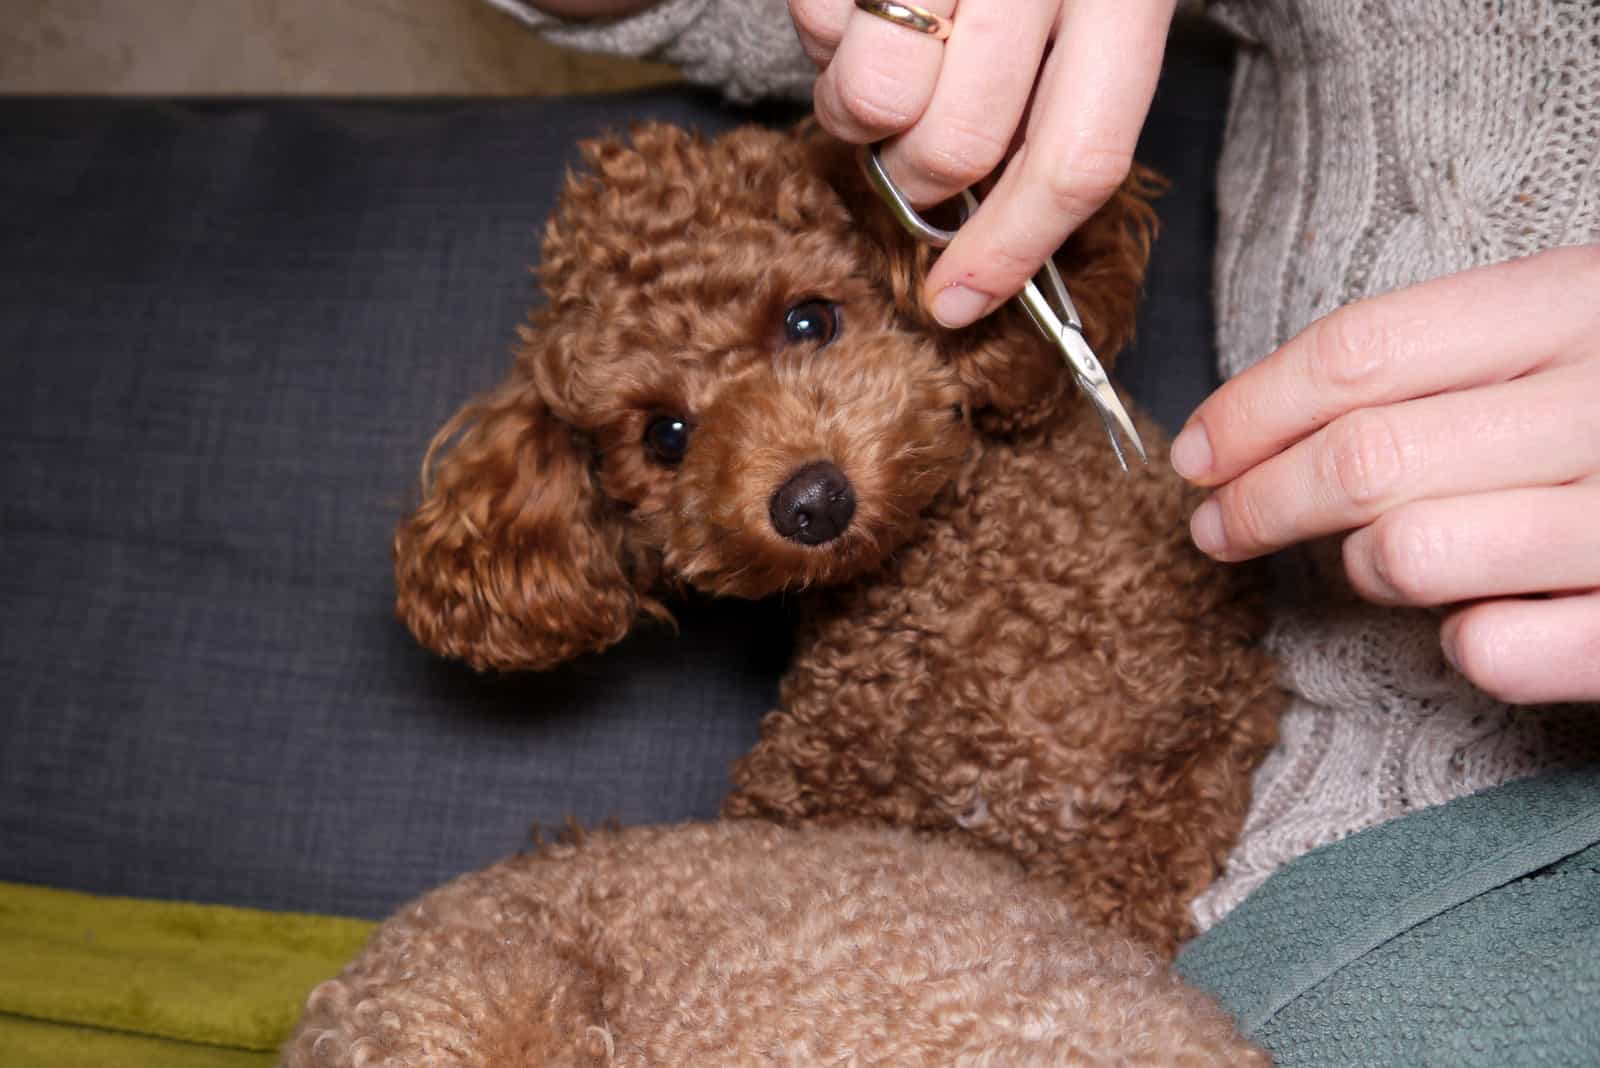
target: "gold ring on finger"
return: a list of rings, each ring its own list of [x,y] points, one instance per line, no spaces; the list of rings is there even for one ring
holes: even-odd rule
[[[946,41],[951,33],[952,21],[916,5],[895,0],[854,0],[857,8],[900,26],[932,37],[940,41]]]

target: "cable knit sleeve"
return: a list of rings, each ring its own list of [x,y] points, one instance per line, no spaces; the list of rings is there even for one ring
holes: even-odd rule
[[[485,0],[523,22],[554,43],[577,50],[654,60],[678,67],[689,81],[721,90],[731,100],[742,103],[771,98],[809,100],[816,69],[803,52],[783,0],[662,0],[629,17],[600,20],[566,20],[541,12],[523,0]]]
[[[1314,320],[1345,304],[1448,274],[1554,247],[1600,241],[1600,7],[1595,0],[1508,0],[1470,5],[1446,0],[1214,0],[1207,10],[1242,40],[1218,179],[1219,223],[1213,286],[1221,370],[1225,378],[1243,371]],[[1280,743],[1256,773],[1251,811],[1224,873],[1194,904],[1202,928],[1215,923],[1288,860],[1368,827],[1551,768],[1600,761],[1600,706],[1514,707],[1489,699],[1451,669],[1440,652],[1437,612],[1359,606],[1346,592],[1336,541],[1279,558],[1283,607],[1270,639],[1294,699],[1282,722]]]

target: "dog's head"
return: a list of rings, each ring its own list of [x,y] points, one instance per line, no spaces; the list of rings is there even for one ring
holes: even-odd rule
[[[396,535],[399,612],[424,645],[482,668],[540,668],[617,641],[641,614],[665,615],[652,591],[675,584],[746,598],[853,578],[877,566],[915,530],[920,516],[984,435],[1014,433],[1059,411],[1072,386],[1058,355],[1011,309],[957,333],[940,329],[922,310],[917,293],[933,253],[904,234],[859,175],[853,152],[809,127],[788,134],[748,127],[708,142],[675,127],[653,125],[583,146],[588,172],[570,178],[545,238],[541,279],[550,300],[524,329],[513,371],[496,390],[468,405],[439,432],[424,464],[424,500]],[[1151,234],[1150,177],[1140,171],[1058,256],[1095,351],[1110,357],[1128,341]]]

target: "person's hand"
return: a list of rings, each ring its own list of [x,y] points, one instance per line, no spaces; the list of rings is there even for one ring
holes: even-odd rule
[[[1600,245],[1589,245],[1473,270],[1350,305],[1319,321],[1206,399],[1173,444],[1172,463],[1183,477],[1217,490],[1192,518],[1191,533],[1198,547],[1220,560],[1243,560],[1319,535],[1353,530],[1343,543],[1343,563],[1356,592],[1379,605],[1455,606],[1442,622],[1441,647],[1462,673],[1490,694],[1518,703],[1600,698]]]
[[[1176,0],[959,0],[916,0],[918,6],[953,23],[945,43],[859,9],[852,0],[788,0],[803,47],[821,69],[814,95],[816,116],[826,131],[853,144],[890,140],[881,153],[890,176],[917,207],[937,203],[989,175],[1010,155],[995,186],[930,271],[922,298],[934,316],[946,326],[961,327],[992,311],[1018,292],[1069,234],[1109,198],[1129,171],[1134,147],[1153,94]]]

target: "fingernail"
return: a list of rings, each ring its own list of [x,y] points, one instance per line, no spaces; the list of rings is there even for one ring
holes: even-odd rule
[[[940,291],[934,298],[930,310],[934,318],[944,327],[954,329],[968,325],[980,317],[988,306],[990,299],[987,295],[958,284],[952,284]]]
[[[1186,480],[1194,481],[1208,474],[1213,462],[1213,455],[1208,436],[1202,424],[1190,423],[1179,434],[1171,446],[1170,461],[1175,471]]]
[[[1461,672],[1456,645],[1456,635],[1457,629],[1456,620],[1453,616],[1446,619],[1441,627],[1440,636],[1441,653],[1449,666],[1459,674]]]
[[[1375,552],[1373,548],[1374,533],[1372,525],[1355,530],[1344,537],[1340,550],[1345,572],[1362,597],[1371,602],[1382,605],[1400,604],[1401,599],[1384,571],[1382,554]]]
[[[1192,539],[1198,548],[1208,555],[1217,556],[1226,550],[1227,544],[1220,508],[1215,499],[1210,499],[1201,505],[1193,515],[1190,525]]]

